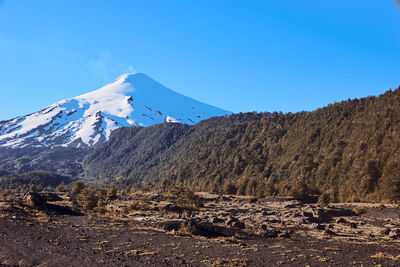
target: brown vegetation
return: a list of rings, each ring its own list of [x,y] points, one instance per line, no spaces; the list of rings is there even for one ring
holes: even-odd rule
[[[84,168],[88,177],[116,180],[121,188],[129,187],[138,188],[159,188],[165,190],[177,186],[185,186],[192,190],[243,195],[252,195],[257,197],[283,195],[301,199],[312,196],[322,195],[321,203],[337,202],[378,201],[394,202],[400,200],[400,89],[393,91],[389,91],[378,97],[370,97],[345,101],[333,104],[312,112],[288,113],[248,113],[208,119],[193,126],[174,124],[161,124],[145,128],[137,127],[119,129],[114,132],[108,142],[89,153],[84,160]]]

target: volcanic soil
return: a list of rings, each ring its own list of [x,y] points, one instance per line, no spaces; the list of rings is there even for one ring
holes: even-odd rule
[[[321,207],[315,204],[305,204],[291,199],[257,199],[214,195],[203,193],[204,207],[193,209],[189,211],[176,208],[168,198],[160,194],[147,193],[134,196],[122,197],[108,202],[106,212],[100,213],[75,210],[65,194],[62,201],[48,202],[45,207],[34,208],[21,201],[0,201],[0,266],[400,266],[400,244],[397,238],[400,234],[399,211],[396,207],[386,205],[358,204],[337,204],[326,207]],[[131,209],[132,203],[139,200],[143,204],[143,208]]]

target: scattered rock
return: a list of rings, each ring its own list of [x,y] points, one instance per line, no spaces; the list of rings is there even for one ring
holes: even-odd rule
[[[232,226],[239,229],[243,229],[245,228],[245,224],[244,222],[236,221],[237,222],[233,222]]]
[[[26,259],[21,259],[23,260],[19,260],[17,266],[24,267],[30,267],[34,265],[31,263]]]
[[[255,203],[259,200],[256,198],[250,198],[249,201],[249,203]]]
[[[292,217],[292,212],[290,211],[285,211],[283,214],[284,217]]]
[[[262,237],[269,238],[277,238],[278,236],[278,235],[282,232],[276,229],[272,230],[267,230],[263,232],[262,231],[262,235],[261,233]]]
[[[370,233],[368,233],[367,236],[369,238],[373,238],[376,236],[374,234]]]
[[[211,218],[210,222],[213,223],[224,223],[225,221],[226,220],[216,217],[212,218]]]
[[[287,209],[288,209],[300,207],[303,205],[302,202],[298,201],[294,200],[296,201],[292,201],[288,204],[283,207]]]
[[[352,222],[348,224],[350,225],[350,227],[354,229],[358,228],[357,224]]]
[[[163,207],[163,211],[164,210],[168,212],[172,212],[181,213],[183,212],[183,209],[180,207],[172,203],[170,204],[168,204]]]
[[[294,213],[292,216],[295,218],[303,217],[303,215],[299,213]]]
[[[165,201],[166,199],[163,195],[157,194],[155,195],[150,196],[149,200],[150,199],[152,201],[158,202]]]
[[[199,195],[204,201],[205,202],[213,202],[217,203],[220,199],[220,198],[224,198],[222,197],[218,194],[214,194],[206,192],[201,192],[196,194]]]
[[[314,224],[311,224],[311,228],[319,230],[325,230],[326,228],[324,225],[316,223],[312,223]]]
[[[227,196],[222,196],[221,199],[223,201],[232,201],[232,198]]]
[[[347,221],[343,218],[338,218],[336,221],[336,223],[347,223]]]
[[[326,230],[325,230],[324,234],[325,232],[325,234],[334,236],[337,235],[337,234],[332,231],[328,229]]]
[[[158,227],[167,231],[170,231],[175,230],[175,231],[180,229],[182,225],[182,221],[166,221],[157,223],[157,224]]]
[[[286,232],[279,233],[278,236],[280,238],[291,238],[291,237],[290,233],[286,231]]]
[[[6,259],[2,261],[1,264],[1,265],[8,266],[18,266],[18,263],[14,261],[9,259]]]
[[[263,217],[264,216],[276,215],[277,213],[273,211],[263,210],[262,213]]]
[[[39,193],[29,192],[24,196],[24,200],[26,201],[29,206],[37,208],[38,207],[45,207],[47,202],[46,198]]]
[[[313,210],[313,217],[316,221],[321,222],[327,222],[331,220],[332,216],[329,212],[329,211],[322,208],[317,208]]]
[[[263,220],[266,222],[273,223],[281,223],[281,220],[274,218],[270,218],[272,219],[267,219]]]
[[[45,193],[39,193],[41,197],[43,197],[48,202],[55,202],[64,200],[58,195],[59,194],[47,192]]]
[[[302,216],[298,222],[298,224],[302,225],[303,224],[309,224],[315,222],[315,220],[312,216],[311,218],[309,217],[303,218]]]
[[[391,229],[390,228],[386,228],[384,229],[379,233],[383,235],[388,235],[391,231]]]
[[[313,212],[311,211],[302,211],[301,215],[305,217],[314,217],[313,214]]]
[[[240,221],[235,217],[232,216],[230,217],[229,218],[226,222],[227,225],[231,225],[235,222],[236,222]]]
[[[226,222],[226,224],[239,229],[243,229],[245,228],[245,224],[235,217],[233,217],[231,216]]]
[[[207,222],[192,221],[190,224],[191,230],[193,234],[208,237],[233,236],[237,234],[241,231],[236,230],[223,226],[214,224]]]
[[[391,230],[388,235],[390,237],[388,238],[397,239],[400,235],[400,229],[394,229],[396,230]]]

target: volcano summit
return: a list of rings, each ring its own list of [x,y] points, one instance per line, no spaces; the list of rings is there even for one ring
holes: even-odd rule
[[[195,100],[177,93],[169,89],[142,73],[131,73],[122,75],[113,82],[97,90],[72,98],[63,100],[32,114],[0,122],[0,146],[13,147],[40,146],[60,146],[79,147],[92,146],[106,141],[113,130],[120,127],[137,126],[148,126],[164,122],[194,124],[209,117],[231,114],[229,112]]]

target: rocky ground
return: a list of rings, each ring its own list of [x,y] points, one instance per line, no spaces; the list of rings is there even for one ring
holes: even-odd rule
[[[60,199],[50,197],[44,207],[30,207],[28,200],[3,200],[0,204],[0,265],[5,266],[289,266],[400,266],[400,209],[389,205],[357,204],[336,204],[323,207],[284,198],[268,198],[258,199],[245,197],[213,195],[206,193],[199,193],[204,203],[204,207],[197,208],[174,201],[166,195],[151,193],[138,193],[133,195],[120,196],[114,200],[109,200],[103,212],[81,212],[73,206],[66,195],[61,195]]]

